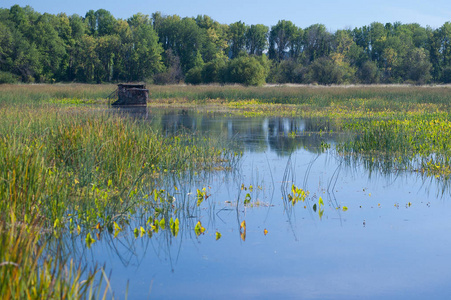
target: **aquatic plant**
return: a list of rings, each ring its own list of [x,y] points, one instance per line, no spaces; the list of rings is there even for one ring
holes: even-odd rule
[[[45,251],[45,243],[42,243],[42,228],[36,227],[15,226],[6,228],[4,224],[0,222],[0,293],[3,299],[75,299],[95,297],[100,298],[100,290],[95,287],[95,282],[100,285],[101,281],[99,281],[100,270],[96,269],[89,271],[84,269],[78,264],[73,261],[66,262],[60,253],[51,255]],[[107,294],[105,289],[105,299]]]
[[[374,164],[378,162],[391,163],[394,168],[420,172],[429,176],[444,177],[448,178],[451,173],[451,151],[449,147],[451,143],[451,121],[442,114],[424,114],[416,116],[412,116],[408,118],[397,118],[386,120],[365,120],[349,122],[345,127],[356,134],[355,138],[338,146],[338,150],[345,155],[366,154],[371,154],[371,163]]]
[[[288,200],[292,203],[293,207],[297,202],[301,201],[304,202],[309,194],[308,190],[307,192],[302,189],[297,187],[293,184],[291,190],[291,194],[287,194]]]

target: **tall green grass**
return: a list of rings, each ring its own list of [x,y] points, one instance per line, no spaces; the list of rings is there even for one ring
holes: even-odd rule
[[[150,102],[170,99],[174,103],[185,101],[192,101],[202,103],[214,99],[229,102],[255,100],[260,103],[306,105],[325,107],[336,105],[347,105],[351,102],[362,101],[369,104],[368,109],[379,109],[391,107],[397,109],[419,104],[429,104],[440,105],[448,108],[451,101],[451,86],[331,86],[327,87],[321,86],[281,86],[247,87],[235,85],[227,86],[195,86],[173,85],[164,86],[148,85],[147,87],[150,91]],[[0,85],[0,103],[38,103],[57,99],[102,100],[107,104],[107,97],[117,89],[116,85],[110,84],[95,85],[89,84],[59,84],[13,85]]]
[[[151,99],[176,99],[201,102],[211,99],[220,99],[227,102],[249,100],[253,99],[261,103],[284,104],[293,104],[297,105],[306,104],[321,107],[326,107],[337,103],[345,105],[352,99],[360,99],[364,101],[370,102],[376,107],[378,103],[381,108],[398,103],[405,105],[412,104],[420,104],[424,103],[446,105],[448,108],[451,98],[450,91],[451,87],[445,86],[356,86],[344,87],[286,86],[251,87],[233,86],[151,86]]]
[[[17,107],[13,106],[0,112],[0,153],[4,159],[0,161],[0,174],[2,181],[0,188],[0,208],[2,212],[0,218],[12,222],[25,221],[37,216],[45,220],[48,225],[63,224],[65,212],[81,203],[90,203],[104,193],[108,194],[95,209],[100,213],[115,203],[125,201],[134,189],[140,189],[144,184],[154,184],[156,178],[169,174],[176,175],[186,171],[197,172],[218,168],[228,161],[234,160],[234,153],[222,147],[219,139],[212,139],[190,135],[181,135],[166,137],[150,128],[149,124],[99,112],[94,113],[85,108]],[[99,220],[85,217],[89,223],[108,220]]]
[[[373,163],[377,159],[382,160],[384,164],[391,166],[392,169],[405,169],[420,172],[430,176],[443,179],[448,179],[451,174],[451,121],[448,114],[441,113],[429,114],[414,115],[407,118],[377,119],[358,120],[350,121],[344,127],[355,134],[355,138],[339,146],[338,150],[344,154],[363,155],[373,155]]]
[[[107,84],[103,85],[75,84],[34,84],[30,85],[24,84],[17,85],[9,84],[0,85],[0,104],[28,104],[26,105],[41,103],[54,99],[74,98],[79,99],[106,99],[111,93],[115,91],[116,86]]]
[[[27,229],[23,226],[14,226],[9,228],[5,228],[5,224],[0,223],[0,294],[3,299],[76,299],[85,298],[90,299],[91,297],[100,298],[99,289],[95,288],[95,281],[97,278],[97,270],[89,271],[83,269],[73,261],[67,262],[63,260],[62,256],[58,255],[51,256],[45,253],[45,244],[42,244],[40,228],[36,227]]]

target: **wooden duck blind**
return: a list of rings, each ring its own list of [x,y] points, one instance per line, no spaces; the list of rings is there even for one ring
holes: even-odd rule
[[[118,100],[111,104],[114,106],[125,106],[129,105],[138,106],[146,106],[149,95],[149,91],[144,84],[119,84],[117,90]]]

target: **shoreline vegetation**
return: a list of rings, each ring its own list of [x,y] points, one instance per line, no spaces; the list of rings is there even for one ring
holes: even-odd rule
[[[101,279],[106,279],[102,269],[85,270],[76,263],[67,261],[63,255],[52,256],[44,250],[46,237],[58,238],[65,234],[76,234],[88,248],[102,235],[119,235],[126,232],[137,236],[157,234],[163,230],[175,238],[181,228],[189,228],[181,214],[197,207],[189,201],[177,202],[174,196],[165,187],[164,179],[232,169],[241,156],[240,151],[222,143],[221,137],[206,137],[180,132],[173,136],[167,136],[151,128],[144,122],[105,113],[94,109],[108,105],[108,97],[115,89],[116,85],[66,84],[2,84],[0,88],[0,176],[0,292],[12,299],[44,294],[49,298],[74,298],[106,295],[109,290],[101,290]],[[208,110],[247,116],[279,116],[327,119],[335,123],[337,130],[351,134],[352,139],[336,146],[335,151],[345,159],[363,160],[374,168],[387,164],[393,169],[420,173],[440,181],[447,181],[451,175],[451,123],[450,109],[451,101],[450,86],[295,86],[271,86],[257,87],[231,86],[151,85],[149,107],[157,106],[184,107],[204,111]],[[197,189],[197,204],[207,197],[206,190]],[[135,223],[134,214],[138,214],[145,223]]]
[[[228,149],[219,137],[213,138],[181,133],[169,136],[152,129],[144,122],[93,110],[88,106],[64,105],[64,101],[73,97],[93,97],[104,100],[110,91],[99,92],[96,86],[75,87],[65,86],[12,86],[0,85],[0,189],[1,257],[0,275],[2,295],[14,299],[43,295],[44,298],[83,297],[95,291],[98,298],[103,295],[93,285],[103,278],[102,268],[88,272],[66,261],[62,254],[45,252],[45,240],[51,237],[57,239],[65,233],[73,234],[80,237],[88,247],[95,242],[95,235],[118,234],[122,231],[127,232],[135,212],[145,207],[148,223],[140,224],[146,234],[165,229],[176,235],[178,231],[178,217],[175,212],[184,207],[174,205],[174,197],[163,190],[165,178],[187,177],[232,167],[241,154]]]

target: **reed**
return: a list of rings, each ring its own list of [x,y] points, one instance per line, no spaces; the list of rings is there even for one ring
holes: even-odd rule
[[[348,105],[350,99],[359,99],[370,102],[376,109],[379,103],[379,109],[384,109],[387,105],[392,105],[396,108],[397,105],[413,105],[425,103],[446,105],[447,108],[451,99],[450,90],[450,86],[337,86],[323,87],[313,86],[277,86],[255,87],[229,86],[151,86],[152,99],[174,99],[174,102],[181,101],[194,101],[198,102],[207,101],[210,99],[219,99],[226,102],[231,102],[255,99],[258,103],[287,104],[291,104],[300,105],[305,104],[320,107],[326,107],[336,104]]]
[[[407,118],[395,118],[384,120],[379,119],[357,120],[349,122],[345,127],[356,134],[355,138],[348,142],[342,144],[337,148],[340,152],[348,154],[366,155],[370,154],[373,156],[372,160],[380,160],[386,165],[390,165],[392,169],[406,169],[410,171],[417,171],[437,178],[448,179],[451,174],[451,151],[449,147],[451,144],[451,121],[448,114],[441,113],[429,114],[414,115]]]
[[[98,297],[99,293],[94,290],[95,282],[98,270],[88,271],[83,269],[72,261],[68,262],[64,261],[60,255],[56,255],[52,256],[45,253],[45,244],[42,243],[41,234],[41,230],[38,226],[26,229],[24,226],[14,226],[6,229],[4,224],[0,222],[0,293],[3,299],[74,299]]]
[[[86,100],[101,99],[106,99],[116,88],[116,86],[107,84],[103,85],[75,84],[13,84],[0,85],[0,103],[21,104],[34,104],[49,101],[52,99],[65,99],[65,98]]]

